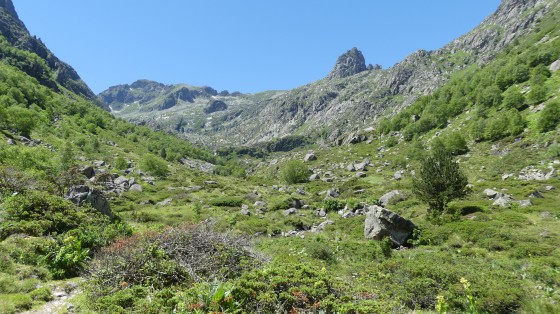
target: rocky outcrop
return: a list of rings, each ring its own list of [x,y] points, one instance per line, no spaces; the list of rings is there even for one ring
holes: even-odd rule
[[[86,204],[90,205],[101,213],[113,219],[114,217],[110,207],[109,203],[100,190],[94,189],[84,185],[78,186],[71,186],[65,198],[71,201],[75,204],[79,206]]]
[[[366,217],[364,230],[364,234],[367,239],[381,240],[387,237],[389,237],[396,246],[402,246],[411,237],[416,226],[414,223],[407,219],[402,217],[395,213],[377,205],[366,207]]]
[[[226,110],[228,107],[226,103],[220,100],[213,100],[211,101],[210,101],[204,111],[205,114],[210,114],[215,112],[222,111]]]
[[[348,77],[367,70],[364,57],[361,51],[354,47],[339,57],[336,63],[334,68],[327,77],[329,79],[343,78]]]

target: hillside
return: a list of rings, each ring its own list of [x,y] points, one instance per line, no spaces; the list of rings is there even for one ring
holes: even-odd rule
[[[115,87],[99,95],[114,113],[143,126],[113,116],[92,99],[57,82],[45,85],[40,78],[55,78],[57,69],[48,67],[44,58],[0,37],[0,253],[0,313],[510,313],[560,313],[560,219],[560,99],[560,30],[558,1],[504,1],[497,12],[476,29],[438,51],[417,53],[390,69],[368,66],[357,48],[341,56],[327,78],[292,91],[272,91],[252,95],[219,92],[207,87],[162,84],[145,80]],[[215,154],[206,148],[151,128],[173,131],[200,141],[219,140]],[[0,25],[7,19],[22,26],[10,0],[0,1]],[[25,70],[41,63],[42,77]],[[325,126],[342,125],[319,132],[313,126],[320,121]],[[237,142],[260,143],[251,148],[232,144]],[[362,101],[375,101],[375,106],[364,109]],[[337,141],[335,146],[326,145],[320,140]],[[421,186],[441,193],[435,196]],[[173,122],[159,125],[160,118]]]
[[[477,28],[440,49],[433,51],[417,51],[391,68],[384,70],[376,66],[366,67],[364,58],[359,50],[350,50],[339,58],[331,73],[326,78],[299,88],[265,98],[257,97],[257,102],[251,95],[222,99],[232,103],[229,109],[212,115],[201,115],[190,106],[186,106],[148,113],[132,109],[114,114],[136,123],[146,123],[154,128],[177,132],[180,136],[201,144],[214,143],[219,146],[229,145],[249,145],[289,135],[298,135],[333,142],[341,135],[359,130],[384,113],[391,114],[409,105],[418,97],[432,92],[446,82],[452,74],[472,64],[486,64],[505,46],[534,29],[538,19],[557,6],[556,1],[503,1],[495,13],[482,22]],[[342,75],[334,75],[346,61],[349,53],[357,55],[353,62],[361,59],[361,64]],[[169,96],[164,94],[157,102],[161,109],[163,103]],[[201,119],[212,119],[211,123],[206,124]],[[198,106],[202,106],[210,100],[204,99]],[[184,129],[176,128],[177,124],[186,125]]]

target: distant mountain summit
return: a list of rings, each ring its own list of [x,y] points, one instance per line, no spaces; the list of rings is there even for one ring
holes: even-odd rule
[[[328,79],[343,78],[354,75],[367,70],[365,59],[361,51],[354,47],[339,57],[336,63],[334,68],[327,77]]]
[[[0,58],[38,80],[40,84],[48,87],[56,91],[60,91],[62,87],[86,98],[90,100],[96,100],[96,96],[87,85],[83,82],[78,74],[73,68],[56,57],[45,45],[41,40],[34,36],[31,36],[25,25],[19,18],[12,1],[10,0],[0,0],[0,33],[4,39],[0,38]],[[22,57],[8,47],[13,46],[19,49],[36,54],[42,61],[31,63],[20,62]]]

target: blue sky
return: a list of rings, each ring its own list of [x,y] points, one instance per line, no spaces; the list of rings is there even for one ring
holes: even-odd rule
[[[19,15],[32,34],[40,38],[62,60],[72,65],[96,94],[113,85],[133,82],[138,79],[150,79],[166,83],[186,83],[198,86],[206,85],[216,89],[252,93],[266,90],[294,88],[322,78],[331,70],[338,56],[354,46],[363,52],[367,63],[380,64],[385,68],[392,66],[417,49],[434,50],[475,27],[498,7],[500,0],[394,0],[390,1],[372,0],[284,0],[280,1],[184,0],[98,0],[94,1],[58,0],[43,1],[13,0]]]

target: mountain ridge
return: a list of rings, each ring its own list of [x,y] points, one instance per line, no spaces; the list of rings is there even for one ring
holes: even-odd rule
[[[516,0],[504,0],[493,14],[488,17],[476,28],[439,49],[432,51],[418,50],[390,68],[383,70],[378,67],[365,68],[365,61],[360,59],[356,49],[356,58],[349,58],[359,60],[355,70],[342,74],[333,75],[339,64],[324,79],[284,92],[271,99],[246,104],[240,108],[250,107],[250,110],[232,107],[218,118],[225,121],[218,126],[195,129],[188,133],[177,134],[199,143],[219,143],[233,145],[250,145],[290,135],[321,137],[330,143],[343,134],[358,131],[371,123],[387,110],[391,110],[390,115],[399,111],[411,104],[418,96],[429,94],[448,80],[452,74],[473,64],[483,65],[488,62],[507,45],[530,31],[541,17],[557,5],[559,1],[541,0],[520,1]],[[131,121],[150,125],[155,128],[173,131],[173,125],[167,123],[181,113],[175,110],[172,117],[164,113],[150,115],[135,115],[130,112],[125,117]],[[338,57],[340,62],[344,63],[350,51]],[[189,121],[189,116],[182,116],[181,121]],[[264,119],[270,123],[259,123],[259,119]]]

